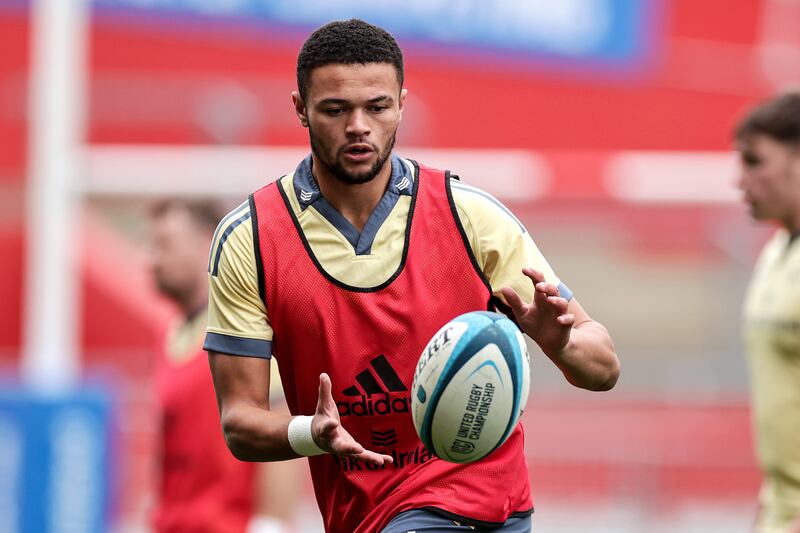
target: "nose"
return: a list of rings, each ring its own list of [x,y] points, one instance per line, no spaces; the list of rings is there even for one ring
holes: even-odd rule
[[[748,178],[747,173],[744,169],[741,169],[738,174],[736,181],[736,185],[739,190],[745,190],[748,182]]]
[[[157,269],[159,262],[159,254],[153,245],[148,245],[145,251],[145,264],[148,271],[153,272]]]
[[[346,129],[346,133],[352,136],[359,137],[367,135],[370,133],[370,127],[368,123],[366,115],[363,110],[355,109],[350,114]]]

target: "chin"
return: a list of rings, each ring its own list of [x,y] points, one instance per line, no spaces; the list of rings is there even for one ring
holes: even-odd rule
[[[348,184],[353,185],[360,185],[368,183],[374,180],[376,176],[368,173],[363,173],[359,174],[352,174],[347,181]]]
[[[358,185],[370,182],[376,177],[380,170],[375,168],[376,159],[354,165],[352,164],[344,164],[340,161],[336,168],[332,169],[335,175],[341,182],[353,185]]]
[[[746,204],[748,211],[749,215],[755,220],[762,220],[763,218],[762,214],[759,211],[754,204],[750,203],[749,203],[747,204]]]
[[[376,163],[379,160],[375,154],[366,161],[355,163],[350,162],[343,158],[340,161],[340,165],[346,170],[354,175],[367,175]]]

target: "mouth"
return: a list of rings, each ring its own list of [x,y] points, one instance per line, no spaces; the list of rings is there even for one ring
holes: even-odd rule
[[[350,145],[344,149],[343,154],[346,159],[352,162],[362,162],[370,159],[374,151],[371,145],[364,143]]]
[[[758,206],[756,201],[752,198],[746,195],[743,199],[744,207],[749,211],[751,215],[755,215],[758,210]]]

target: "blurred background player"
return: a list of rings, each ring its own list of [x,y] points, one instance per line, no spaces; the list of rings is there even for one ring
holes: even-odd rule
[[[278,533],[287,531],[283,524],[290,520],[301,479],[293,465],[259,465],[236,460],[225,445],[220,429],[218,411],[206,355],[202,348],[207,319],[208,286],[207,281],[208,252],[216,226],[224,213],[215,202],[168,199],[157,203],[151,208],[150,242],[151,269],[159,292],[177,306],[180,315],[167,327],[156,365],[157,401],[160,413],[159,452],[160,468],[153,526],[158,532],[227,532]],[[273,401],[278,410],[284,405],[279,380],[275,371]]]
[[[736,131],[737,147],[740,153],[741,173],[739,183],[753,218],[759,221],[777,222],[780,226],[763,249],[754,271],[744,307],[745,334],[750,363],[752,401],[757,454],[763,474],[757,530],[761,533],[800,533],[800,244],[797,239],[800,234],[800,91],[783,94],[758,106],[743,119]]]

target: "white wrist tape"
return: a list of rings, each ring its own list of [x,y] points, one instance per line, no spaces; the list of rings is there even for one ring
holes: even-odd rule
[[[311,427],[313,416],[295,416],[290,422],[288,426],[288,437],[289,443],[294,452],[302,456],[314,456],[327,453],[318,446],[314,441],[312,437]]]

